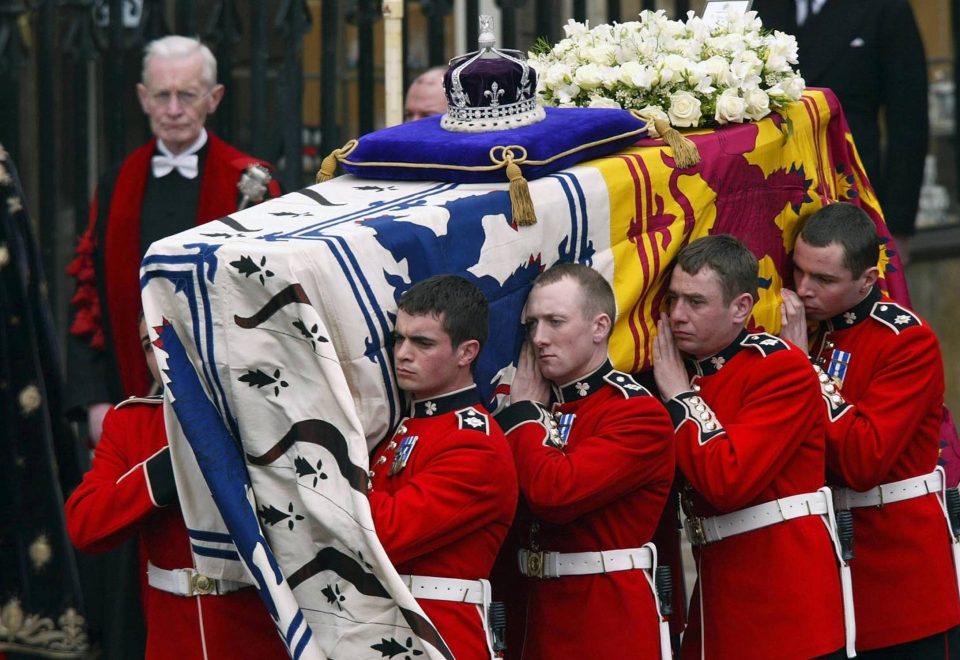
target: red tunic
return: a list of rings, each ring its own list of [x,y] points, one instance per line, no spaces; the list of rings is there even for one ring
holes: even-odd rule
[[[728,348],[714,356],[696,363],[692,381],[707,409],[695,415],[680,401],[695,396],[691,391],[669,400],[667,405],[676,426],[678,466],[691,485],[685,497],[688,515],[709,516],[731,512],[779,498],[815,491],[823,486],[825,469],[823,405],[815,372],[803,352],[767,334],[743,334]],[[694,549],[698,567],[698,584],[691,598],[691,611],[682,649],[683,658],[701,657],[701,617],[707,659],[805,659],[837,651],[845,642],[838,562],[826,527],[819,516],[808,516],[731,537]]]
[[[77,247],[77,256],[67,269],[77,280],[77,291],[71,301],[75,308],[70,333],[83,339],[89,351],[100,352],[113,349],[119,374],[104,374],[111,379],[120,378],[120,390],[99,400],[146,395],[152,383],[140,345],[137,323],[140,307],[139,267],[143,255],[140,250],[141,209],[150,169],[151,158],[156,152],[155,138],[127,156],[113,180],[107,179],[100,185],[109,191],[108,208],[100,208],[102,194],[98,191],[91,206],[89,224]],[[268,164],[240,151],[208,132],[208,150],[201,174],[199,201],[196,212],[196,224],[202,224],[237,211],[237,184],[246,168],[252,163]],[[88,355],[72,367],[71,380],[83,379]],[[96,400],[83,401],[83,394],[71,397],[71,406],[100,402]],[[280,194],[279,184],[274,180],[269,185],[271,196]],[[102,383],[92,383],[98,390]],[[76,341],[77,351],[83,345]]]
[[[813,341],[814,357],[821,358],[822,369],[841,380],[841,393],[846,402],[832,410],[833,421],[827,425],[827,459],[831,485],[848,486],[863,492],[878,485],[930,473],[937,465],[944,386],[943,366],[938,340],[931,330],[916,314],[884,297],[877,288],[863,302],[847,312],[823,323]],[[853,509],[855,557],[851,564],[857,619],[857,649],[866,650],[899,644],[936,634],[960,623],[960,605],[945,519],[935,494],[882,506]]]
[[[65,504],[68,533],[75,546],[86,553],[111,550],[136,534],[140,537],[141,551],[152,564],[165,569],[193,567],[187,530],[179,507],[164,427],[162,399],[156,398],[125,401],[106,415],[101,443],[97,446],[92,468]],[[266,609],[254,588],[245,588],[227,594],[189,597],[180,596],[146,586],[144,599],[147,633],[146,658],[186,660],[196,658],[289,658],[286,650]]]
[[[555,414],[574,414],[564,449],[545,443],[549,436],[545,412],[529,401],[515,403],[498,415],[512,446],[522,494],[536,521],[529,535],[537,550],[569,553],[637,548],[652,540],[674,477],[673,435],[664,406],[628,375],[613,370],[608,362],[587,377],[556,390]],[[531,660],[554,658],[622,658],[653,659],[660,658],[658,618],[654,598],[643,570],[545,579],[525,578],[528,601],[522,657]],[[524,622],[507,622],[511,627]]]
[[[414,402],[413,416],[402,420],[392,437],[378,446],[372,454],[370,504],[377,535],[399,574],[472,580],[487,579],[514,516],[518,497],[516,475],[507,443],[500,429],[481,408],[475,387],[427,400]],[[471,604],[419,598],[419,603],[458,660],[490,659],[479,607]],[[403,465],[400,452],[412,439],[417,438]]]

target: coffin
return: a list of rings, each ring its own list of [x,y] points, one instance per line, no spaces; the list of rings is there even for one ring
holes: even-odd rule
[[[521,340],[520,313],[532,279],[557,260],[588,263],[610,278],[619,310],[610,346],[614,366],[631,373],[649,368],[652,335],[671,261],[684,244],[706,234],[730,233],[745,241],[760,261],[760,298],[750,324],[774,333],[779,330],[779,289],[791,279],[789,257],[800,220],[834,199],[859,204],[874,218],[887,249],[881,251],[881,284],[896,297],[905,296],[905,285],[875,196],[866,179],[836,97],[827,90],[809,90],[798,103],[759,122],[687,134],[698,145],[703,161],[692,169],[675,169],[669,148],[656,140],[529,182],[539,222],[522,228],[512,225],[506,184],[371,181],[345,176],[279,198],[153,244],[140,272],[146,317],[157,335],[161,365],[166,371],[166,419],[182,503],[199,571],[257,585],[294,657],[378,658],[412,648],[433,659],[451,655],[392,567],[376,537],[365,495],[368,451],[397,424],[405,409],[395,387],[388,351],[398,296],[414,282],[434,274],[455,273],[473,280],[491,301],[491,338],[478,363],[476,379],[491,407],[508,388]]]

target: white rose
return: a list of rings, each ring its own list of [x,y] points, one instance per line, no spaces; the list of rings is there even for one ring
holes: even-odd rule
[[[590,96],[590,101],[587,107],[594,108],[602,108],[621,109],[622,107],[619,103],[612,99],[598,95]]]
[[[729,64],[727,60],[721,56],[715,55],[701,62],[700,65],[707,75],[711,76],[715,79],[728,70]]]
[[[761,119],[769,114],[770,108],[769,97],[765,92],[759,89],[754,89],[746,91],[744,98],[746,103],[745,116],[750,119],[756,121]]]
[[[743,121],[746,104],[744,99],[739,96],[736,90],[731,89],[727,89],[718,96],[716,100],[716,104],[715,119],[718,123],[723,124],[734,122],[739,123]]]
[[[803,78],[799,76],[796,76],[785,79],[781,84],[785,94],[790,100],[795,101],[800,98],[805,88],[805,82]]]
[[[619,72],[619,79],[622,83],[641,90],[647,90],[652,88],[658,81],[657,72],[651,67],[635,62],[628,62],[621,65]]]
[[[670,95],[670,105],[668,110],[668,114],[670,122],[674,127],[696,127],[702,115],[701,110],[701,101],[687,91],[681,91]]]
[[[582,57],[589,62],[601,65],[610,65],[615,63],[615,55],[613,47],[605,44],[596,46],[585,49],[582,53]]]
[[[599,86],[603,80],[603,72],[600,66],[596,64],[591,63],[579,67],[574,74],[574,81],[581,89],[593,89]]]
[[[768,72],[783,72],[789,70],[789,65],[783,55],[771,52],[769,53],[763,69]]]

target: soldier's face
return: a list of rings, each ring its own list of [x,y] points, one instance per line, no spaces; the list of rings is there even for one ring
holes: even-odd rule
[[[148,366],[150,372],[156,383],[161,385],[163,383],[153,345],[149,335],[147,324],[145,320],[141,319],[139,327],[139,332],[141,344]]]
[[[544,378],[558,385],[565,385],[585,375],[606,355],[608,323],[602,319],[608,319],[606,314],[598,314],[591,318],[585,317],[583,295],[579,282],[572,278],[566,277],[556,282],[534,286],[530,293],[526,304],[524,320],[528,331],[528,338],[535,348],[538,366]]]
[[[819,321],[831,318],[852,308],[864,298],[876,280],[877,268],[870,268],[858,277],[854,277],[844,263],[844,248],[838,243],[832,243],[824,247],[813,247],[798,237],[793,257],[794,261],[794,282],[797,293],[804,305],[805,313],[808,319]]]
[[[741,294],[728,303],[724,299],[721,283],[716,273],[710,267],[702,267],[698,273],[691,275],[678,266],[673,271],[666,299],[670,326],[676,346],[682,352],[699,359],[704,359],[724,349],[738,336],[753,305],[750,294]]]
[[[478,352],[479,344],[476,340],[468,340],[455,347],[442,325],[442,318],[429,314],[416,316],[399,309],[394,334],[394,361],[398,387],[412,395],[416,399],[426,399],[452,392],[472,384],[470,365]]]
[[[197,139],[208,115],[215,111],[225,90],[221,84],[211,86],[202,80],[203,60],[198,53],[185,58],[169,59],[154,58],[149,62],[144,83],[138,85],[137,90],[142,109],[149,116],[152,133],[176,155],[185,150]]]

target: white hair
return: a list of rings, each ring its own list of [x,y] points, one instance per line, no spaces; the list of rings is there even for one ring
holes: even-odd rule
[[[177,35],[170,35],[154,40],[147,44],[144,50],[142,77],[143,84],[147,85],[149,63],[155,58],[165,60],[185,59],[200,53],[202,59],[201,82],[212,88],[217,83],[217,62],[209,48],[196,39]]]

